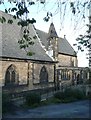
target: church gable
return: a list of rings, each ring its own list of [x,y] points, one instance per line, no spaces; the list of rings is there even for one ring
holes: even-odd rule
[[[75,56],[77,56],[76,53],[72,47],[67,40],[68,39],[60,38],[58,36],[58,53],[66,55],[64,54],[68,55]],[[37,33],[42,43],[45,47],[47,50],[48,47],[48,42],[49,44],[48,40],[48,36],[49,37],[48,33],[44,32],[40,30],[36,29],[36,33]]]
[[[28,49],[28,51],[35,53],[31,56],[28,56],[25,50],[21,49],[20,48],[18,42],[18,41],[21,37],[21,27],[17,25],[17,21],[19,20],[13,20],[15,21],[11,24],[5,23],[1,24],[0,22],[0,27],[3,29],[0,31],[2,34],[2,39],[0,39],[0,44],[2,41],[2,54],[1,52],[0,57],[7,58],[13,58],[22,59],[31,60],[44,61],[53,62],[53,60],[46,54],[45,50],[40,42],[40,40],[37,35],[33,25],[31,25],[29,26],[30,36],[31,36],[33,41],[34,41],[34,45],[31,45]],[[12,19],[12,16],[0,11],[0,16],[4,16],[7,20],[8,19],[11,17]],[[36,36],[36,39],[33,37]]]

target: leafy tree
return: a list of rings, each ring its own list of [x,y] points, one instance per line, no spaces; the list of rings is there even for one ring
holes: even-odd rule
[[[17,19],[18,17],[19,20],[17,24],[22,27],[22,31],[23,29],[22,34],[22,38],[18,40],[19,46],[20,44],[20,49],[24,49],[27,53],[27,55],[31,56],[33,53],[34,52],[28,51],[27,50],[27,49],[29,46],[34,44],[34,41],[33,43],[32,38],[29,34],[29,26],[28,28],[29,24],[32,24],[36,22],[37,21],[33,18],[30,20],[28,17],[29,12],[28,7],[29,4],[30,6],[36,3],[32,2],[24,2],[21,0],[22,1],[17,0],[19,1],[15,0],[8,0],[8,2],[12,4],[12,3],[15,4],[14,7],[11,7],[7,8],[9,9],[5,8],[5,13],[12,13],[10,14],[15,13],[13,16],[14,19]],[[3,16],[0,17],[0,22],[2,23],[6,22],[6,18]],[[8,22],[8,24],[12,24],[13,23],[13,19],[9,19]],[[1,1],[0,4],[5,4],[5,1]],[[35,38],[37,37],[33,36],[34,39],[37,39]]]
[[[90,56],[91,48],[91,41],[90,43],[91,37],[91,23],[90,25],[91,21],[91,16],[89,16],[89,24],[85,25],[87,26],[87,30],[83,36],[82,34],[78,36],[76,40],[77,42],[77,43],[73,45],[76,46],[77,46],[78,50],[82,51],[83,53],[84,49],[87,49],[89,53],[88,55]],[[89,57],[89,65],[91,62],[91,57]]]

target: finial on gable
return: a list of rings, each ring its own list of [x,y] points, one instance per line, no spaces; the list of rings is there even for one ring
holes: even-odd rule
[[[66,35],[64,35],[64,39],[66,39]]]

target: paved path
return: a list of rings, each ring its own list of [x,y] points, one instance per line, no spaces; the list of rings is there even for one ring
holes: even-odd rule
[[[89,118],[89,115],[91,111],[89,113],[89,102],[88,100],[85,100],[83,101],[68,103],[65,103],[67,104],[63,103],[54,105],[49,105],[36,108],[32,109],[22,110],[20,110],[12,114],[9,114],[4,117],[7,118]]]

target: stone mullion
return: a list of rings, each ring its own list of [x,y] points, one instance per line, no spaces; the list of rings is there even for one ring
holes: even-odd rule
[[[11,75],[12,77],[12,72],[10,71],[9,70],[10,76],[10,84],[12,80],[11,79],[12,79]]]

